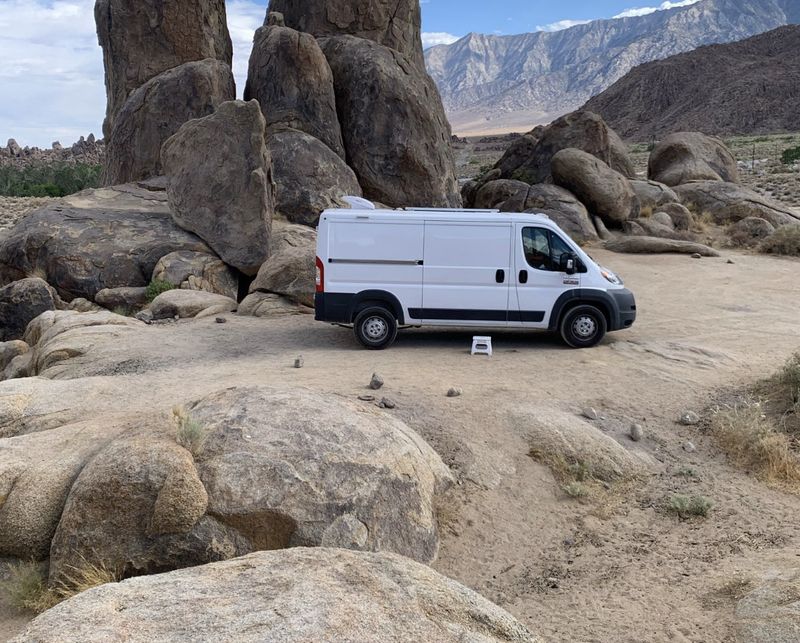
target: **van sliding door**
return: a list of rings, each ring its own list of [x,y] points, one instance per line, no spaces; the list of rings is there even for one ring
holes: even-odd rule
[[[431,324],[446,325],[501,327],[507,325],[511,274],[512,225],[505,223],[453,223],[442,221],[427,221],[425,225],[425,235],[422,309],[413,312],[411,316]]]

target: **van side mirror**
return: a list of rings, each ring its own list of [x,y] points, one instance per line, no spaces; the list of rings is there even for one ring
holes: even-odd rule
[[[564,272],[568,275],[574,275],[576,272],[576,268],[577,258],[572,254],[567,253],[563,253],[560,258],[560,271]]]

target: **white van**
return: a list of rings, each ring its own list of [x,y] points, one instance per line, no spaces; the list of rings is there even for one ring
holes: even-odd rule
[[[579,348],[595,346],[609,332],[631,327],[636,318],[635,296],[624,287],[621,279],[596,263],[545,214],[502,214],[495,210],[448,210],[420,208],[402,211],[374,209],[368,202],[359,209],[326,210],[320,217],[317,246],[315,311],[317,320],[352,327],[359,342],[369,349],[384,349],[394,342],[399,326],[439,326],[557,330],[568,345]]]

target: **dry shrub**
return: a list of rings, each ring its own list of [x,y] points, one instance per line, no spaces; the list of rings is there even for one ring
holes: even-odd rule
[[[767,482],[795,484],[800,483],[800,457],[792,451],[791,439],[784,433],[777,431],[774,424],[765,413],[761,402],[750,400],[745,401],[717,409],[712,416],[711,431],[721,447],[733,462],[741,466],[751,469]]]
[[[203,451],[207,437],[207,431],[201,424],[192,419],[184,407],[177,406],[172,410],[173,421],[176,426],[176,442],[190,452],[194,457],[198,457]]]
[[[676,494],[671,497],[667,504],[667,509],[671,512],[677,514],[680,518],[685,519],[691,516],[707,517],[713,506],[713,502],[705,496],[700,496],[696,495],[691,497],[680,494]]]
[[[0,588],[7,597],[10,604],[18,610],[40,613],[55,605],[58,601],[48,587],[42,563],[34,561],[25,561],[9,566],[8,570],[9,578],[1,584]]]
[[[792,256],[800,256],[800,224],[790,224],[779,227],[775,232],[762,242],[760,248],[763,253]]]
[[[640,210],[640,218],[651,218],[654,213],[654,208],[649,205],[645,206],[642,206]]]
[[[714,217],[709,211],[703,211],[699,213],[695,212],[691,207],[687,206],[695,215],[694,220],[691,226],[691,231],[698,233],[706,233],[717,223]]]
[[[2,584],[2,589],[13,606],[19,610],[40,613],[82,592],[107,583],[118,582],[120,577],[117,572],[108,568],[103,563],[92,563],[83,558],[78,566],[69,566],[63,581],[53,587],[48,585],[43,564],[35,561],[20,562],[9,567],[9,579]]]

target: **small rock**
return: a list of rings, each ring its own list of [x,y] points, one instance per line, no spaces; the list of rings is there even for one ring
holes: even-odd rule
[[[629,434],[631,439],[636,442],[641,441],[643,437],[643,427],[639,424],[635,423],[631,425]]]
[[[700,420],[700,416],[696,412],[692,411],[684,411],[681,415],[679,421],[681,425],[687,426],[691,426],[699,424]]]
[[[149,310],[143,310],[135,314],[135,318],[140,321],[145,322],[143,323],[150,324],[153,320],[153,313]]]
[[[462,395],[462,388],[453,387],[449,389],[447,393],[447,397],[453,398],[454,397],[458,397]]]
[[[377,390],[381,389],[384,385],[384,380],[379,374],[375,373],[372,376],[369,386],[372,390]]]
[[[382,408],[388,409],[392,409],[396,408],[396,404],[392,399],[384,397],[380,402],[379,405]]]
[[[217,317],[215,320],[217,324],[223,324],[227,323],[227,321],[226,319],[221,317]]]
[[[295,359],[294,364],[294,368],[299,369],[303,367],[304,365],[304,360],[303,356],[299,356]]]
[[[587,419],[592,420],[598,420],[599,418],[598,412],[592,407],[588,407],[582,411],[582,415]]]
[[[369,395],[362,395],[358,396],[359,401],[371,402],[375,400],[375,396]]]
[[[693,259],[701,259],[702,257],[702,255],[698,253],[695,253],[691,255],[692,260]]]
[[[696,451],[696,447],[695,446],[691,441],[688,441],[684,443],[683,448],[685,451],[691,453]]]
[[[726,263],[728,264],[732,264],[736,263],[731,259],[728,259]]]

